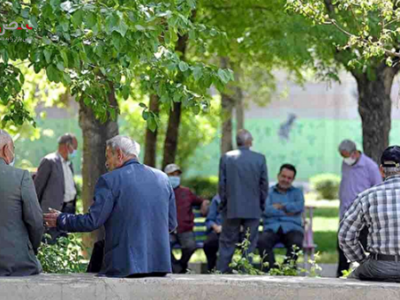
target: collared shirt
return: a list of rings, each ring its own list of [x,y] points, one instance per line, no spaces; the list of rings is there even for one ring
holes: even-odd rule
[[[339,195],[340,203],[340,219],[342,219],[345,213],[356,198],[359,194],[372,187],[382,182],[382,178],[377,164],[373,160],[367,156],[362,153],[356,165],[350,166],[343,162],[342,165],[342,177],[340,185]]]
[[[366,256],[362,247],[359,242],[359,235],[364,226],[368,227],[368,243],[367,252],[389,255],[400,255],[400,176],[394,176],[388,178],[382,183],[360,194],[345,214],[340,224],[339,235],[339,243],[342,250],[350,261],[360,261],[365,260]]]
[[[64,177],[65,189],[63,202],[69,202],[75,199],[76,193],[75,182],[74,184],[73,174],[71,168],[71,162],[67,161],[57,152],[57,154],[60,158],[62,163]]]
[[[219,213],[218,207],[221,201],[219,195],[216,195],[212,200],[209,210],[206,220],[207,233],[212,231],[212,227],[214,224],[219,226],[222,225],[222,217],[220,211]]]
[[[178,226],[177,230],[179,234],[180,233],[192,231],[194,226],[194,219],[193,206],[200,205],[203,203],[204,199],[201,198],[195,195],[189,188],[180,186],[174,189],[176,203],[177,214]]]
[[[292,231],[303,231],[302,222],[302,213],[304,209],[304,199],[303,192],[299,188],[291,187],[284,193],[278,190],[277,184],[274,187],[270,189],[268,197],[266,201],[266,206],[263,215],[264,231],[271,230],[277,232],[281,226],[283,233],[286,233]],[[284,205],[284,210],[277,209],[272,205],[277,203]],[[295,213],[291,216],[287,215],[287,213]]]

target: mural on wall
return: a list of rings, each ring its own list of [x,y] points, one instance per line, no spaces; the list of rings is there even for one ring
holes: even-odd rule
[[[289,141],[290,137],[289,139],[290,132],[292,129],[294,125],[294,123],[297,118],[297,116],[293,113],[289,113],[287,120],[279,127],[278,135],[282,141],[283,140]]]

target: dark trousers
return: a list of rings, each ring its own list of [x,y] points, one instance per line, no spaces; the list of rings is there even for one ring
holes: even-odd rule
[[[203,249],[207,258],[207,264],[209,273],[210,272],[216,267],[217,259],[217,255],[219,247],[219,238],[220,234],[217,234],[217,233],[213,231],[208,234],[206,241],[204,243]]]
[[[102,267],[103,260],[104,256],[105,244],[105,240],[101,240],[97,242],[94,245],[92,253],[88,267],[86,272],[91,273],[99,273]]]
[[[284,233],[281,227],[276,233],[271,230],[264,231],[261,235],[258,241],[258,247],[260,252],[260,256],[264,258],[265,254],[269,265],[268,269],[276,267],[275,264],[275,258],[273,250],[275,245],[282,242],[287,250],[286,254],[287,260],[297,260],[298,256],[293,252],[293,246],[296,246],[300,251],[303,247],[303,242],[304,236],[303,232],[294,230]]]
[[[186,273],[188,268],[188,263],[191,257],[196,250],[196,244],[194,232],[190,231],[190,232],[179,233],[170,235],[171,251],[171,256],[173,273]],[[172,251],[172,246],[177,243],[181,246],[182,254],[180,261],[176,259]]]
[[[243,227],[245,235],[249,230],[250,234],[249,241],[250,239],[250,244],[249,248],[245,254],[253,253],[257,245],[258,231],[259,223],[260,223],[259,219],[237,219],[239,218],[232,219],[224,218],[222,226],[222,231],[220,236],[219,245],[219,256],[217,262],[217,270],[223,273],[230,273],[232,269],[228,266],[231,262],[236,248],[236,244],[239,242],[240,236],[240,231],[242,225]]]
[[[342,250],[339,246],[339,244],[337,241],[337,248],[339,257],[337,273],[336,275],[338,278],[342,276],[343,276],[343,271],[347,271],[350,267],[350,264],[347,259]],[[367,227],[364,227],[360,233],[359,239],[361,244],[365,250],[367,249],[368,229]]]

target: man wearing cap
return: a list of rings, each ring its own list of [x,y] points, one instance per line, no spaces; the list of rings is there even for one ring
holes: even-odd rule
[[[339,146],[339,152],[343,159],[342,166],[342,175],[339,192],[340,206],[340,219],[341,221],[345,213],[359,194],[372,187],[382,182],[382,177],[379,171],[378,165],[369,157],[357,150],[356,144],[350,140],[343,140]],[[350,266],[342,250],[338,245],[339,259],[337,277],[341,277],[343,271],[348,270]],[[364,245],[366,244],[366,238],[369,230],[366,227],[361,233],[361,240]]]
[[[339,243],[341,248],[348,259],[352,262],[357,262],[361,264],[349,277],[364,280],[400,281],[400,187],[400,146],[393,146],[386,149],[381,156],[381,162],[380,171],[385,179],[384,182],[361,193],[346,212],[341,222],[339,232]],[[360,244],[360,233],[365,226],[369,229],[368,238],[366,249]],[[371,254],[366,255],[365,250]]]
[[[178,226],[175,232],[170,235],[171,245],[172,246],[177,243],[179,243],[182,249],[182,255],[180,260],[177,260],[171,250],[171,255],[173,271],[175,273],[186,273],[187,271],[188,263],[191,257],[196,250],[196,244],[194,232],[193,233],[194,221],[193,206],[201,206],[201,211],[203,215],[206,215],[209,201],[201,198],[196,195],[188,188],[180,185],[181,176],[182,172],[179,166],[175,164],[170,164],[165,167],[164,172],[168,175],[170,182],[175,194],[177,213]]]

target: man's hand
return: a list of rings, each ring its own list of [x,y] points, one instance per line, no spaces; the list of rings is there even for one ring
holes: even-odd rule
[[[202,215],[203,216],[207,216],[209,209],[210,201],[208,200],[204,200],[202,203],[200,210],[200,211]]]
[[[48,213],[44,214],[44,218],[45,224],[48,228],[56,228],[57,226],[57,220],[58,216],[62,213],[59,211],[55,210],[51,208],[49,208],[50,213]]]
[[[220,234],[222,231],[222,227],[223,226],[214,224],[212,227],[215,233]]]
[[[271,205],[276,209],[281,210],[285,209],[284,208],[284,206],[282,204],[278,203],[275,203]]]

